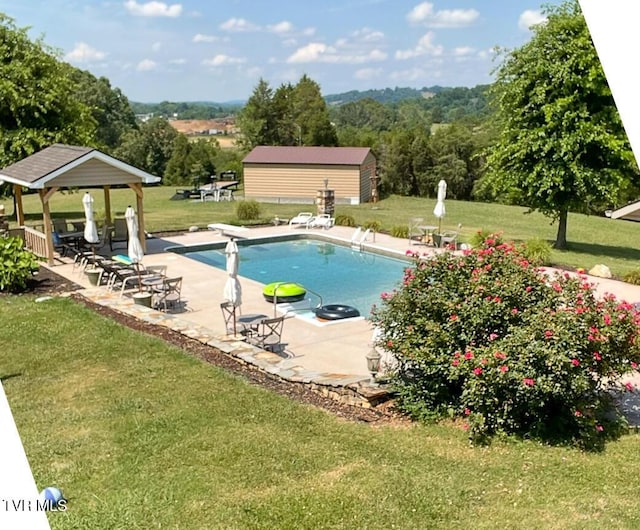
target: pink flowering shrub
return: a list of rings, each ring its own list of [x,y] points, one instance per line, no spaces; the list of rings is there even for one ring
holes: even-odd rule
[[[380,306],[374,309],[372,320],[382,331],[379,345],[390,351],[398,363],[392,378],[400,407],[415,418],[428,419],[461,416],[473,440],[482,441],[497,433],[508,433],[555,443],[569,443],[587,448],[601,448],[607,438],[619,435],[626,426],[625,418],[616,410],[612,390],[622,374],[637,369],[640,359],[639,316],[632,306],[609,295],[600,300],[583,276],[564,274],[549,275],[531,265],[514,247],[488,237],[482,245],[459,256],[447,252],[429,260],[422,260],[416,255],[415,265],[406,270],[403,285],[392,293],[385,293]]]

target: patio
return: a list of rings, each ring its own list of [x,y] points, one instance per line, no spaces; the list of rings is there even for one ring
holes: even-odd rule
[[[286,379],[313,385],[324,393],[350,403],[367,406],[381,397],[381,389],[370,384],[370,375],[367,369],[366,356],[370,350],[373,330],[367,319],[318,326],[299,318],[286,318],[282,337],[285,347],[285,355],[262,351],[233,336],[226,335],[224,318],[220,309],[227,273],[178,254],[164,251],[169,246],[182,245],[186,246],[228,240],[216,231],[200,231],[147,240],[147,252],[143,261],[146,266],[166,265],[168,276],[183,276],[182,298],[186,301],[186,310],[180,313],[166,314],[134,304],[129,296],[120,297],[118,292],[110,292],[104,287],[91,286],[85,275],[76,273],[68,259],[53,268],[55,272],[86,287],[80,294],[95,302],[132,315],[155,324],[167,326]],[[262,295],[263,284],[241,277],[243,293],[242,313],[273,315],[273,305],[265,301]],[[399,239],[383,234],[375,234],[375,241],[368,240],[364,247],[380,249],[402,255],[408,250],[430,253],[442,251],[431,247],[411,245],[407,239]],[[632,302],[640,301],[640,286],[634,286],[611,280],[592,278],[600,293],[608,292]],[[301,232],[285,225],[253,228],[246,234],[248,238]],[[336,226],[322,234],[349,244],[355,228]]]

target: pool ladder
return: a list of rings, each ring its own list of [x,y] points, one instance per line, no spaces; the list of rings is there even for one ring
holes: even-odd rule
[[[321,307],[323,304],[323,300],[321,295],[313,290],[309,289],[298,283],[293,284],[300,287],[309,293],[313,294],[319,298],[319,304],[315,307]],[[274,287],[273,300],[274,317],[277,316],[277,291],[280,284],[279,284]],[[287,313],[296,311],[296,309],[291,309],[293,310],[287,311]],[[291,282],[287,282],[285,283],[291,284]]]
[[[358,227],[353,235],[351,239],[351,249],[362,251],[363,249],[363,245],[372,229],[368,228],[362,233],[362,227]]]

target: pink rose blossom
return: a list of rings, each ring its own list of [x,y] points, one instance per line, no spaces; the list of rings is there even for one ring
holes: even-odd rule
[[[477,367],[473,369],[473,373],[478,376],[482,374],[483,370],[481,367]]]
[[[602,360],[602,356],[598,353],[600,352],[594,352],[593,356],[596,361],[600,361]]]
[[[579,360],[574,358],[574,359],[571,360],[572,365],[576,367],[580,365],[580,361]]]
[[[504,365],[500,366],[499,368],[502,373],[506,373],[509,369],[508,366]]]
[[[531,378],[524,378],[523,380],[523,384],[527,386],[534,386],[535,384],[535,380]]]

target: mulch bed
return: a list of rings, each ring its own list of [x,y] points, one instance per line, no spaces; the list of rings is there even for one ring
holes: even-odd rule
[[[151,324],[92,302],[77,294],[72,294],[73,299],[94,311],[131,329],[151,335],[179,348],[209,364],[216,366],[234,374],[241,376],[251,383],[268,389],[302,403],[318,407],[348,421],[382,424],[387,423],[401,424],[407,422],[393,408],[390,402],[374,409],[369,409],[347,405],[319,394],[300,384],[289,382],[261,371],[252,366],[241,362],[213,347],[207,345],[164,327]],[[30,283],[28,292],[40,296],[53,296],[82,289],[82,287],[60,276],[47,268],[41,267],[38,273]]]

